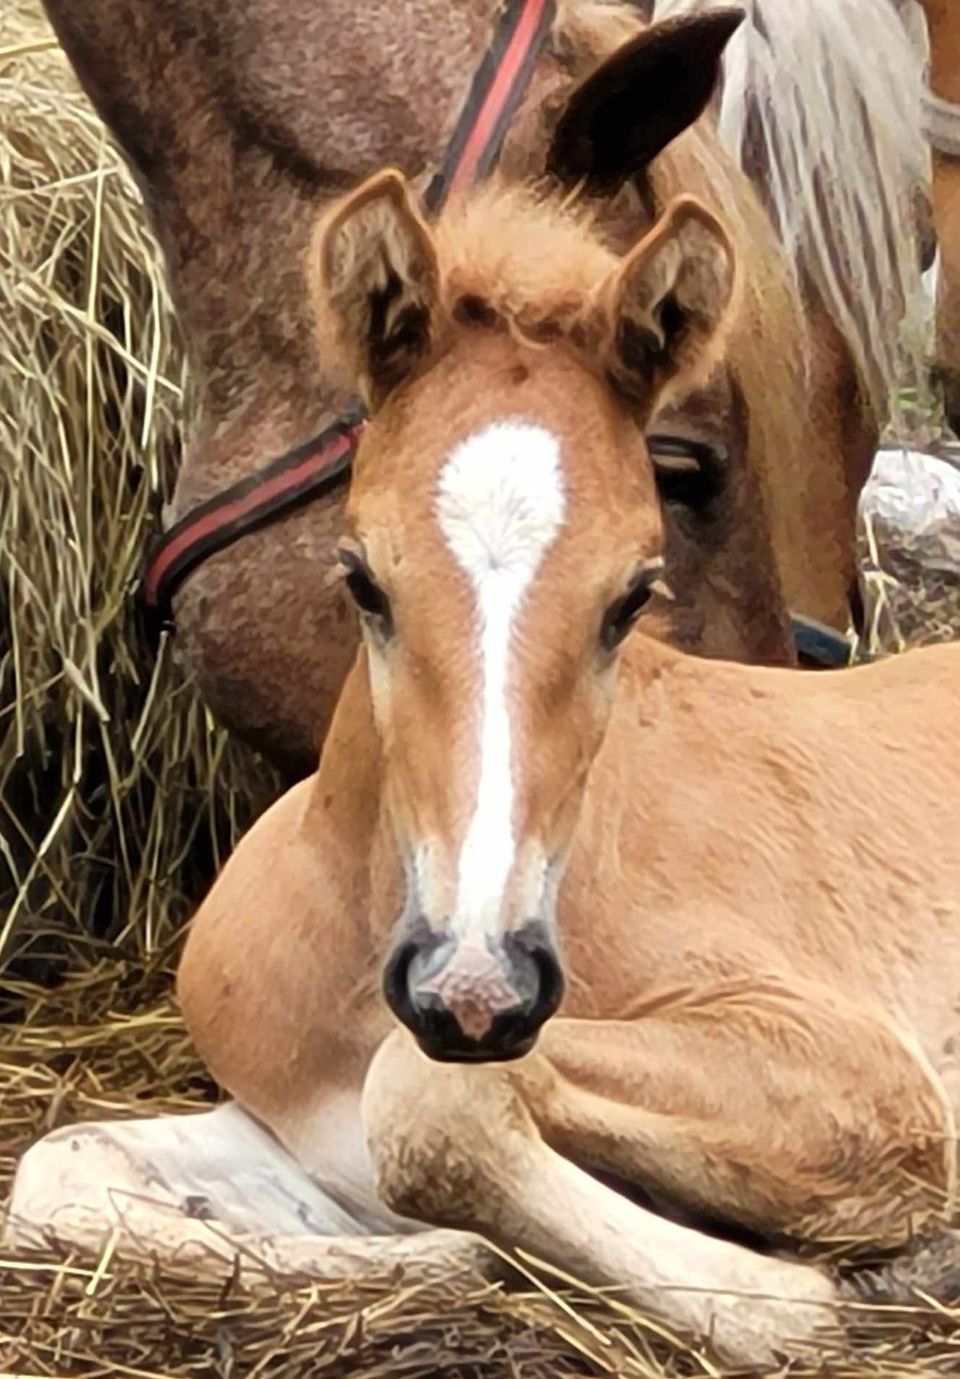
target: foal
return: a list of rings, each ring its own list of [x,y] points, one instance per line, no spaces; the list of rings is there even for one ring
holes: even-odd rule
[[[662,520],[642,430],[650,409],[709,370],[736,304],[736,273],[727,234],[701,203],[682,197],[621,260],[604,248],[578,210],[492,188],[450,208],[430,231],[398,173],[376,175],[328,215],[314,254],[323,346],[360,388],[373,415],[358,456],[339,558],[364,634],[315,776],[283,796],[240,844],[196,918],[182,963],[178,994],[201,1055],[236,1103],[201,1116],[56,1132],[25,1157],[13,1200],[20,1222],[86,1236],[115,1223],[118,1186],[142,1243],[224,1252],[242,1235],[279,1268],[343,1272],[363,1257],[448,1258],[475,1237],[445,1233],[362,1242],[359,1233],[410,1231],[412,1222],[480,1234],[583,1276],[745,1364],[812,1341],[841,1297],[829,1271],[706,1234],[707,1221],[798,1255],[815,1247],[897,1247],[918,1224],[938,1222],[953,1202],[960,956],[958,835],[960,768],[952,746],[960,692],[960,655],[946,647],[823,678],[691,658],[632,629],[661,580]],[[199,1196],[214,1232],[187,1209]]]

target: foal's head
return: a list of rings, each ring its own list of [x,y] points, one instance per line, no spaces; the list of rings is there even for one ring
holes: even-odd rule
[[[346,582],[359,610],[374,714],[382,742],[385,800],[406,870],[407,898],[386,964],[384,990],[393,1010],[435,1058],[493,1060],[521,1055],[560,1002],[564,983],[554,932],[556,894],[588,774],[609,718],[621,645],[662,576],[661,518],[642,425],[664,389],[709,366],[731,293],[734,264],[728,238],[712,215],[690,198],[673,202],[655,228],[623,258],[615,258],[594,235],[585,213],[514,191],[487,188],[448,210],[433,230],[421,218],[401,176],[379,173],[331,211],[320,229],[315,260],[323,348],[342,363],[373,414],[358,453],[340,554]]]

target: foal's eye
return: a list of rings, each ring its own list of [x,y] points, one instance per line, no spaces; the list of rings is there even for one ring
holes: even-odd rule
[[[388,636],[392,630],[392,617],[389,599],[381,587],[377,584],[370,571],[358,554],[349,549],[339,551],[340,562],[345,572],[345,583],[361,615],[377,622],[380,631]]]
[[[652,596],[658,579],[662,572],[659,566],[644,571],[636,576],[625,593],[609,606],[602,621],[600,639],[602,649],[607,652],[613,652],[623,640]]]

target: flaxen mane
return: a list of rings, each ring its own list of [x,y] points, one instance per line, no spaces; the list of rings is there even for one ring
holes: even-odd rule
[[[881,420],[887,413],[900,368],[900,324],[906,310],[922,298],[917,243],[916,198],[929,181],[930,162],[920,123],[924,57],[915,26],[909,34],[894,5],[880,0],[749,0],[747,20],[732,38],[724,54],[724,81],[718,131],[734,157],[760,179],[798,282],[811,282],[847,343],[864,380],[868,399]],[[714,8],[726,0],[655,0],[656,20]]]

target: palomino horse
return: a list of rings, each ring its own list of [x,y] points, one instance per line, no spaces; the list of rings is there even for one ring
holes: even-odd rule
[[[143,1249],[267,1257],[272,1267],[344,1272],[373,1257],[448,1261],[480,1235],[579,1274],[746,1364],[812,1341],[846,1296],[827,1268],[796,1259],[816,1248],[878,1251],[939,1223],[954,1203],[955,1114],[960,1104],[960,852],[960,764],[953,746],[960,691],[960,648],[941,647],[824,677],[689,656],[632,627],[664,579],[664,526],[643,430],[653,408],[709,372],[737,318],[733,246],[715,216],[696,200],[679,197],[639,244],[617,259],[582,209],[517,188],[486,187],[452,203],[431,230],[399,173],[379,173],[330,211],[318,234],[315,268],[324,356],[358,386],[373,414],[358,453],[338,559],[364,633],[314,776],[289,791],[243,839],[196,917],[180,968],[179,997],[198,1050],[235,1103],[199,1116],[60,1130],[27,1153],[14,1188],[14,1233],[42,1227],[88,1240],[128,1226]],[[416,1221],[442,1233],[370,1240]],[[779,1258],[729,1239],[736,1231],[778,1248]]]
[[[933,148],[933,212],[940,256],[938,282],[937,319],[937,362],[943,385],[947,419],[960,436],[960,9],[948,0],[920,0],[927,22],[930,52],[930,91],[925,104],[926,130]]]
[[[831,42],[829,6],[758,0],[751,5],[750,31],[775,33],[778,12],[808,12],[818,38],[787,57],[804,75],[801,108],[812,112],[853,82],[854,124],[824,108],[816,129],[823,176],[844,175],[861,190],[844,222],[835,221],[839,197],[819,191],[799,224],[785,223],[786,254],[771,221],[707,121],[691,136],[674,139],[702,110],[730,24],[730,12],[654,26],[645,57],[630,53],[644,22],[634,6],[562,0],[506,139],[501,165],[512,177],[551,166],[562,180],[591,182],[607,198],[627,178],[634,193],[610,213],[636,234],[678,190],[692,191],[724,215],[754,269],[727,359],[709,388],[683,401],[655,425],[698,443],[709,461],[660,471],[668,509],[668,560],[676,601],[656,614],[662,635],[694,651],[745,659],[793,662],[788,608],[843,628],[852,573],[852,500],[872,453],[886,388],[866,365],[873,340],[893,339],[900,310],[902,263],[887,251],[913,234],[903,189],[918,180],[922,157],[918,119],[907,116],[920,69],[896,24],[874,14],[879,0],[844,0],[844,29],[871,33],[870,63]],[[359,5],[350,0],[250,0],[228,6],[213,0],[43,0],[83,84],[134,167],[162,247],[189,356],[196,403],[172,513],[179,520],[329,422],[343,404],[317,355],[301,283],[301,264],[318,205],[389,160],[424,181],[439,161],[501,0],[421,0]],[[180,648],[208,704],[222,720],[295,775],[311,769],[356,643],[356,625],[336,578],[332,545],[342,517],[342,493],[330,493],[206,559],[182,586],[175,603]],[[875,331],[818,288],[815,249],[834,244],[856,300],[881,304]],[[800,127],[787,151],[805,167],[807,131]],[[758,109],[749,87],[729,94]],[[767,112],[776,130],[785,106]]]

